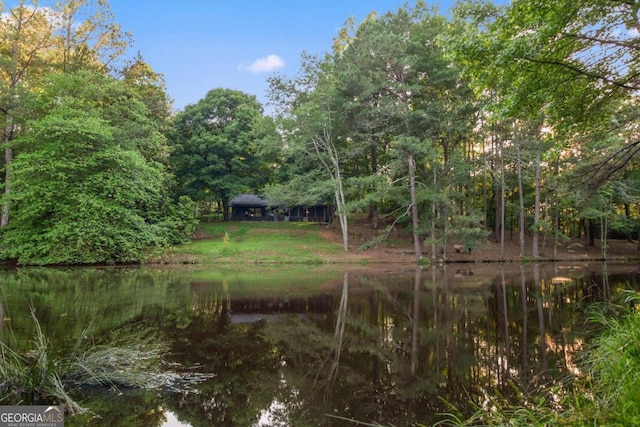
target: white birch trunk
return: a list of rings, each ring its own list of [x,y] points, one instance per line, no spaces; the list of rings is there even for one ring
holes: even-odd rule
[[[339,219],[342,233],[343,243],[343,248],[345,252],[349,252],[348,222],[348,218],[342,180],[338,153],[332,141],[331,131],[325,126],[322,136],[314,136],[311,138],[315,150],[319,157],[321,163],[331,179],[334,189],[334,193],[336,205],[337,215]],[[329,157],[330,164],[324,159],[323,154]]]

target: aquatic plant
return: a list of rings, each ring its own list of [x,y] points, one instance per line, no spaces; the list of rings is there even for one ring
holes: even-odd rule
[[[640,297],[636,291],[625,291],[626,298],[623,304],[615,307],[614,313],[599,310],[591,317],[591,321],[601,325],[601,333],[592,341],[592,347],[583,361],[584,368],[589,387],[589,391],[598,410],[601,419],[609,425],[640,425],[640,314],[634,310],[640,302]]]
[[[101,345],[88,338],[88,328],[77,338],[75,347],[67,352],[55,351],[41,329],[40,324],[32,307],[31,316],[35,324],[34,336],[27,351],[21,352],[0,341],[0,397],[0,404],[11,404],[43,402],[50,404],[63,404],[70,415],[88,412],[68,391],[97,386],[113,390],[124,388],[162,389],[172,391],[181,391],[188,389],[190,385],[210,378],[213,374],[203,374],[190,372],[188,379],[182,374],[163,369],[163,347],[157,340],[151,341],[127,329],[125,340],[110,339]]]
[[[0,341],[0,393],[4,396],[0,401],[5,404],[17,403],[29,399],[36,401],[43,401],[57,404],[62,403],[70,413],[80,413],[87,411],[71,398],[67,392],[61,378],[62,361],[55,358],[50,358],[49,343],[43,333],[33,308],[31,308],[31,316],[35,324],[34,336],[31,342],[32,348],[21,355],[4,343]]]

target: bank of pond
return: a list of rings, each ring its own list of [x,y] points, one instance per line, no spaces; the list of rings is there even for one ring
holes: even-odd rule
[[[640,414],[640,402],[620,392],[626,412],[599,411],[598,394],[585,388],[594,384],[596,364],[582,360],[608,331],[615,329],[607,320],[635,319],[635,299],[640,286],[640,270],[637,264],[573,263],[567,264],[402,266],[383,268],[286,266],[203,269],[202,265],[161,268],[136,268],[8,269],[0,272],[0,339],[2,343],[0,405],[27,404],[66,404],[66,425],[191,426],[207,425],[270,426],[412,425],[500,425],[504,419],[523,420],[521,425],[543,424],[564,419],[570,425],[600,425],[602,415],[617,422]],[[624,337],[632,362],[640,364],[640,332]],[[579,394],[583,407],[571,409]]]

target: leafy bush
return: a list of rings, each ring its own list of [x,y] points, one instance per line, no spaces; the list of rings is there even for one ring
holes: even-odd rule
[[[18,154],[11,165],[12,179],[11,196],[8,201],[11,213],[9,226],[2,230],[1,257],[14,259],[23,264],[130,263],[142,261],[148,246],[184,243],[195,230],[195,205],[186,197],[173,204],[167,195],[171,177],[162,162],[163,138],[145,106],[120,81],[89,73],[55,75],[42,95],[42,103],[50,108],[43,109],[42,116],[28,123],[26,132],[13,143]]]

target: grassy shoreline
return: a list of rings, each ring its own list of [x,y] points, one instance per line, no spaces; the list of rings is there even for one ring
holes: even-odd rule
[[[371,247],[371,242],[379,232],[359,223],[350,228],[350,243],[351,249],[348,253],[343,250],[341,234],[335,227],[325,224],[298,222],[203,222],[199,225],[195,238],[189,243],[158,251],[148,257],[145,264],[199,264],[203,265],[218,264],[236,265],[243,264],[272,264],[327,265],[336,264],[359,265],[396,264],[417,264],[410,236],[400,233],[389,238],[382,244]],[[458,253],[451,247],[447,255],[446,263],[486,263],[582,261],[603,261],[600,247],[584,247],[576,242],[563,246],[554,259],[551,247],[536,260],[530,257],[520,257],[516,241],[508,241],[506,252],[502,258],[499,246],[496,242],[487,242],[485,246],[472,253]],[[607,261],[640,261],[640,252],[637,248],[637,242],[609,241]],[[425,248],[423,253],[425,264],[435,260],[428,254],[429,248]],[[442,254],[437,254],[436,261],[441,262]]]
[[[220,263],[228,264],[243,263],[272,263],[317,264],[329,263],[333,259],[338,260],[342,253],[342,247],[334,242],[326,240],[321,233],[323,226],[314,223],[290,222],[201,222],[195,239],[185,245],[175,246],[168,251],[151,257],[148,262],[167,263],[201,264]]]

